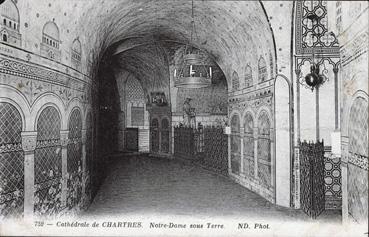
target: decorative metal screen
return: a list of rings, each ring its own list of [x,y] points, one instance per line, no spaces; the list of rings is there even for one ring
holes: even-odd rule
[[[194,137],[195,132],[193,128],[189,127],[185,127],[181,126],[183,127],[175,127],[174,130],[174,153],[176,157],[183,159],[192,160],[196,158],[195,153],[196,148],[195,145],[195,135]]]
[[[255,167],[254,162],[254,128],[253,130],[254,125],[253,118],[248,112],[245,117],[244,124],[244,135],[243,139],[244,147],[243,151],[244,155],[244,173],[246,177],[250,178],[254,178],[254,171]]]
[[[59,114],[56,108],[49,106],[42,110],[37,121],[37,140],[35,152],[35,158],[34,162],[35,168],[35,199],[34,210],[36,215],[54,215],[60,211],[61,199],[61,188],[62,164],[60,138],[60,132],[61,122]]]
[[[267,80],[267,67],[265,59],[261,56],[258,62],[258,82],[261,83]]]
[[[155,119],[152,119],[150,128],[151,140],[151,151],[154,152],[159,152],[159,123],[158,119],[154,118]]]
[[[306,214],[315,219],[318,216],[324,211],[325,207],[325,193],[324,170],[324,144],[321,142],[313,143],[301,142],[300,145],[300,188],[301,198],[300,200],[302,209]]]
[[[240,129],[240,119],[238,115],[234,115],[231,120],[231,168],[233,173],[238,174],[240,173],[241,152],[241,148]]]
[[[203,135],[204,139],[204,152],[200,153],[202,158],[200,161],[202,165],[206,168],[222,174],[227,176],[228,170],[228,140],[227,136],[224,132],[222,127],[205,127],[200,131]]]
[[[67,164],[68,176],[69,176],[67,184],[68,188],[68,192],[67,205],[69,209],[70,209],[77,205],[81,201],[82,189],[82,136],[82,119],[81,115],[80,110],[74,109],[71,114],[69,120],[69,132],[68,136],[67,157]]]
[[[170,128],[168,119],[164,118],[161,122],[161,131],[160,129],[161,137],[161,152],[165,153],[169,153],[170,143]]]
[[[324,160],[324,169],[325,191],[325,209],[341,209],[342,205],[342,192],[341,185],[342,187],[341,178],[341,158],[337,158],[325,157]],[[325,152],[330,152],[330,150],[328,151],[326,150]]]
[[[257,153],[258,167],[258,178],[261,185],[266,188],[272,190],[271,175],[271,156],[270,133],[270,121],[266,112],[262,111],[258,119],[258,143],[257,147],[258,155]]]
[[[22,119],[20,114],[14,106],[8,103],[0,103],[0,219],[3,217],[21,218],[23,216],[24,194],[24,154],[22,148],[22,141],[21,137],[22,125]]]
[[[134,126],[144,126],[144,107],[131,107],[131,125]]]

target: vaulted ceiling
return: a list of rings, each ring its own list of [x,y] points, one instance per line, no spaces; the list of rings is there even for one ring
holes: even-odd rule
[[[190,42],[191,26],[191,1],[183,0],[179,1],[159,0],[142,0],[138,1],[128,0],[111,0],[107,1],[93,1],[86,4],[86,11],[83,15],[80,22],[85,27],[92,45],[104,52],[109,48],[109,54],[115,57],[120,63],[122,68],[136,74],[139,80],[145,80],[144,85],[158,87],[156,80],[169,81],[168,67],[171,62],[165,57],[172,49],[174,44],[182,44]],[[223,71],[228,79],[233,71],[237,71],[239,75],[243,75],[244,68],[249,62],[255,69],[258,59],[262,54],[265,58],[270,52],[275,53],[272,32],[261,2],[257,1],[194,1],[194,14],[196,26],[196,32],[198,36],[193,43],[196,47],[203,49],[210,54]],[[102,55],[95,51],[95,57]]]

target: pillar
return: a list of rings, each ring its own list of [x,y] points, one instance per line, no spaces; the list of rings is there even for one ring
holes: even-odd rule
[[[258,127],[254,127],[253,131],[254,143],[254,178],[257,182],[258,178]],[[255,121],[255,124],[257,124],[257,121]]]
[[[320,139],[320,122],[319,113],[320,115],[319,110],[319,87],[316,87],[316,141],[318,142]]]
[[[293,202],[295,210],[300,208],[300,174],[299,165],[300,167],[299,160],[299,143],[301,138],[300,131],[300,86],[299,79],[301,72],[300,68],[295,70],[296,78],[296,135],[295,140],[294,159],[293,170],[294,178],[293,183],[294,181],[294,189],[293,198],[294,202]]]
[[[241,178],[245,178],[244,165],[244,128],[242,127],[240,127],[240,144],[241,142],[240,150],[241,154],[240,155],[240,174]]]
[[[228,174],[231,175],[232,173],[231,158],[231,135],[229,132],[228,137]]]
[[[68,138],[69,130],[61,130],[60,133],[61,148],[62,156],[62,177],[61,181],[62,185],[61,202],[61,206],[62,208],[66,207],[67,203],[67,194],[68,190],[67,183],[68,179],[67,160],[67,152]]]
[[[27,131],[21,133],[22,141],[22,148],[24,152],[24,215],[25,219],[33,219],[34,213],[34,190],[35,192],[34,183],[35,179],[34,172],[34,168],[35,164],[34,161],[34,157],[37,139],[37,131]]]
[[[338,130],[339,128],[339,110],[338,91],[338,72],[339,70],[337,66],[336,65],[333,69],[334,75],[334,91],[335,109],[335,130]]]

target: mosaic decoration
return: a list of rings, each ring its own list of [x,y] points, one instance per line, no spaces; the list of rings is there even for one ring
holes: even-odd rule
[[[58,112],[53,106],[47,106],[41,113],[37,121],[37,139],[35,153],[35,164],[35,201],[34,210],[36,215],[49,215],[48,216],[56,214],[60,211],[61,199],[61,187],[62,165],[60,135],[61,120]]]
[[[327,1],[317,0],[312,1],[308,0],[303,1],[296,1],[296,28],[295,32],[296,42],[296,52],[298,55],[305,54],[311,54],[313,47],[319,47],[319,54],[339,54],[339,47],[338,42],[335,35],[328,31],[327,25],[327,21],[328,16],[327,11]],[[316,14],[318,18],[317,23],[312,24],[312,21],[308,19],[308,16],[313,13]]]
[[[325,207],[325,201],[324,160],[324,144],[319,142],[317,143],[311,143],[303,142],[299,144],[300,148],[300,188],[301,196],[300,201],[302,210],[309,216],[314,219],[318,216],[324,211]]]
[[[267,81],[267,67],[265,59],[261,56],[258,62],[258,81],[259,83],[263,83],[263,82]]]
[[[20,114],[14,106],[8,103],[0,103],[0,219],[12,217],[15,218],[20,218],[23,216],[24,184],[24,156],[22,148],[22,141],[21,137],[22,125],[22,119]]]
[[[234,90],[238,90],[240,85],[238,73],[235,71],[234,71],[232,75],[232,89]]]
[[[250,65],[248,65],[246,66],[245,75],[245,88],[248,88],[253,86],[253,84],[252,69]]]
[[[165,153],[169,153],[170,149],[169,150],[170,144],[170,128],[168,119],[164,118],[161,122],[161,132],[160,130],[161,138],[161,152]]]
[[[244,124],[244,135],[243,139],[244,147],[243,151],[244,155],[244,174],[249,178],[254,178],[254,165],[254,124],[252,116],[248,112],[245,117]]]
[[[67,160],[68,182],[67,180],[68,192],[67,205],[70,210],[75,206],[81,201],[82,189],[82,127],[82,120],[80,110],[74,109],[71,114],[69,120],[69,129],[67,151]]]
[[[231,120],[231,166],[232,172],[236,174],[240,174],[241,151],[241,147],[240,128],[240,119],[238,115],[234,115]]]
[[[150,128],[151,146],[151,151],[154,152],[159,152],[159,123],[157,119],[152,119]]]
[[[325,209],[339,209],[339,211],[342,207],[342,191],[341,187],[342,185],[341,178],[342,180],[341,169],[341,159],[337,158],[325,157],[324,160],[324,169],[325,191]]]
[[[258,176],[260,184],[268,189],[272,189],[271,178],[271,155],[270,132],[270,121],[266,112],[262,111],[258,119],[258,142],[257,149],[258,155],[257,153],[258,163]]]

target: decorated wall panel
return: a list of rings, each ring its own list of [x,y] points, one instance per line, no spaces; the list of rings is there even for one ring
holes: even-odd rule
[[[250,113],[246,113],[244,120],[244,138],[243,136],[244,148],[243,152],[244,154],[244,174],[249,178],[254,178],[254,172],[255,168],[254,159],[254,123],[252,115]]]
[[[257,149],[258,155],[257,153],[258,163],[258,178],[261,185],[268,189],[272,189],[271,168],[271,156],[270,127],[271,129],[270,120],[266,112],[262,111],[258,119],[258,145]]]
[[[60,211],[61,203],[61,188],[62,164],[60,138],[61,119],[58,111],[55,107],[49,106],[42,110],[37,121],[37,140],[35,154],[35,201],[34,210],[36,215],[52,215],[56,214]]]
[[[20,114],[15,107],[9,103],[5,103],[1,102],[0,105],[0,219],[4,217],[6,218],[11,217],[22,217],[23,213],[24,185],[24,156],[22,148],[22,141],[21,137],[22,125],[22,119]]]
[[[231,165],[232,173],[239,174],[240,174],[241,153],[241,148],[240,129],[240,118],[236,113],[231,119]]]

